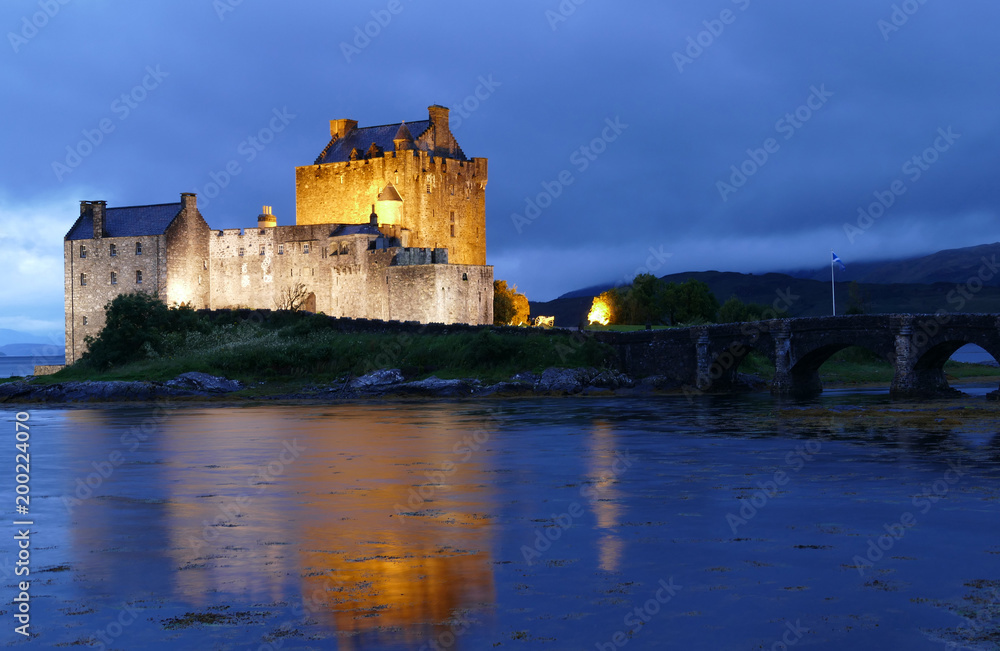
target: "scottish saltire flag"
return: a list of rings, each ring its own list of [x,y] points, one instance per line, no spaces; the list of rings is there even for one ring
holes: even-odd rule
[[[832,252],[832,258],[833,262],[838,264],[839,265],[841,270],[846,270],[846,266],[842,261],[837,255],[837,254]]]

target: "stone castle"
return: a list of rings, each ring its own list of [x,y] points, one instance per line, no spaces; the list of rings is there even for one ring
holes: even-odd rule
[[[493,320],[493,268],[486,265],[485,216],[486,158],[467,158],[449,129],[449,109],[431,105],[428,120],[360,128],[354,120],[331,121],[331,139],[312,165],[296,168],[296,225],[278,226],[270,207],[265,206],[255,228],[212,230],[198,210],[196,195],[184,192],[179,203],[109,208],[104,201],[82,201],[80,215],[64,239],[66,364],[78,360],[86,349],[85,337],[97,335],[104,325],[104,305],[117,295],[139,290],[155,294],[169,304],[186,303],[197,309],[253,308],[284,309],[295,299],[304,309],[337,317],[441,323],[491,324]]]

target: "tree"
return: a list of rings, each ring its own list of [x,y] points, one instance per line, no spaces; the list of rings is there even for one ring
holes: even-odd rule
[[[515,285],[508,286],[505,280],[494,280],[494,325],[516,325],[527,324],[530,318],[530,310],[527,297],[523,294],[518,293]]]
[[[301,310],[309,295],[307,288],[303,283],[297,283],[295,286],[284,288],[274,300],[276,310],[284,310],[296,312]]]
[[[713,322],[720,307],[718,301],[705,282],[691,278],[681,284],[671,283],[666,287],[664,313],[669,319],[671,324],[699,322]]]
[[[100,370],[104,370],[149,356],[163,355],[168,352],[167,335],[187,331],[206,331],[207,327],[188,304],[169,307],[157,296],[143,292],[120,294],[105,305],[105,326],[96,337],[88,336],[85,340],[88,350],[81,356],[85,363]]]

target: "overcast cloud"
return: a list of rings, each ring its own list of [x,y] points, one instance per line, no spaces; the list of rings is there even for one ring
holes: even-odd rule
[[[106,199],[111,206],[172,202],[184,191],[198,192],[203,214],[214,229],[253,226],[262,205],[272,205],[281,225],[294,223],[294,166],[311,164],[329,139],[328,120],[351,117],[366,125],[425,119],[428,104],[451,106],[454,131],[467,155],[490,159],[487,211],[488,263],[536,301],[588,285],[625,279],[655,261],[657,275],[692,270],[759,271],[823,266],[832,247],[844,261],[895,257],[997,241],[998,90],[1000,5],[986,0],[837,1],[763,0],[416,2],[178,0],[130,3],[107,0],[38,0],[0,4],[0,80],[6,90],[0,182],[0,257],[7,275],[0,292],[0,327],[62,331],[62,239],[78,213],[80,200]],[[205,191],[232,160],[240,169],[213,199]],[[266,146],[249,140],[277,123],[283,127]]]

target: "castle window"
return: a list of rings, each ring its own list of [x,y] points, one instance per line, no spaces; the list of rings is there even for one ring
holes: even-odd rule
[[[451,224],[450,229],[450,233],[451,237],[455,237],[456,235],[456,231],[455,224]]]
[[[203,270],[207,270],[208,268],[208,264],[207,259],[203,259]]]
[[[142,243],[138,241],[137,241],[135,245],[135,253],[138,257],[138,255],[142,255]]]
[[[463,273],[462,278],[463,281],[467,281],[468,280],[468,276],[467,273]]]
[[[89,321],[87,316],[83,316],[82,319],[82,324],[85,326],[87,326]]]
[[[80,285],[82,286],[86,286],[87,284],[87,274],[85,273],[81,273],[80,276]]]
[[[143,280],[142,279],[142,271],[137,269],[136,274],[136,284],[142,284]]]
[[[260,249],[259,255],[265,255],[265,245],[261,244]]]
[[[86,258],[87,254],[86,245],[81,244],[80,247],[80,258]]]
[[[350,247],[348,243],[345,242],[340,244],[340,254],[345,255],[349,253],[350,251]]]
[[[303,254],[309,254],[310,250],[309,249],[309,243],[303,243],[303,247],[302,250]]]
[[[110,256],[113,257],[117,256],[117,248],[116,244],[112,243],[110,245]]]
[[[450,211],[450,221],[451,223],[455,223],[456,219],[455,218],[455,211]]]
[[[110,274],[110,281],[112,285],[116,285],[117,283],[117,273],[113,270]]]
[[[238,254],[241,258],[242,256],[243,258],[245,251],[244,247],[239,247]]]
[[[279,244],[278,247],[278,253],[279,255],[283,255],[284,253],[284,244]]]

